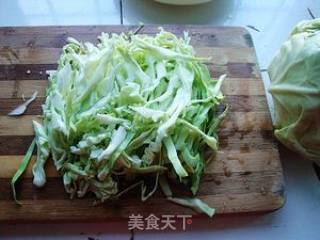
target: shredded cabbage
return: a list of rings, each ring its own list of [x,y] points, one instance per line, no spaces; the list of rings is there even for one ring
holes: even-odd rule
[[[216,129],[225,113],[221,114],[217,108],[224,99],[220,89],[224,76],[219,79],[212,79],[206,66],[202,62],[203,58],[196,58],[187,33],[183,39],[161,29],[156,36],[125,34],[100,34],[98,44],[82,43],[70,38],[68,45],[64,46],[57,71],[50,71],[46,102],[43,106],[43,124],[34,122],[35,138],[38,150],[37,160],[33,168],[34,184],[40,187],[46,182],[44,167],[50,153],[58,171],[63,177],[65,189],[72,196],[82,197],[88,192],[94,193],[99,203],[118,196],[125,192],[120,186],[124,185],[130,189],[136,186],[142,186],[142,199],[146,200],[157,188],[159,175],[173,177],[191,188],[193,195],[197,193],[201,176],[204,172],[206,164],[203,152],[209,147],[215,155],[218,147],[218,140]],[[213,216],[214,210],[197,199],[178,200],[170,196],[170,200],[199,210]],[[148,195],[144,177],[140,185],[141,176],[148,174],[155,179],[155,185]],[[135,178],[139,182],[131,185]]]

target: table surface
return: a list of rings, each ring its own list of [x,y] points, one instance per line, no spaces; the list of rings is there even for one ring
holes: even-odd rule
[[[196,6],[180,7],[159,4],[149,0],[39,0],[0,0],[0,26],[28,26],[51,25],[92,25],[153,23],[160,24],[200,24],[220,26],[245,26],[252,35],[261,69],[265,69],[275,53],[287,37],[291,29],[298,21],[311,18],[308,7],[315,16],[320,16],[320,0],[270,0],[266,1],[250,0],[213,0],[212,2]],[[147,231],[129,232],[127,221],[112,222],[70,223],[6,224],[0,224],[0,239],[148,239],[152,236],[153,240],[166,238],[175,239],[191,239],[195,238],[208,239],[319,239],[319,231],[316,225],[320,219],[320,184],[311,163],[301,159],[295,154],[281,147],[280,152],[285,176],[287,201],[283,208],[274,212],[261,214],[221,215],[216,216],[211,219],[205,218],[194,219],[185,231],[161,231],[155,232]],[[266,73],[262,72],[266,90],[270,84]],[[273,112],[272,101],[268,94],[269,109]],[[257,30],[251,29],[249,25],[254,26]]]

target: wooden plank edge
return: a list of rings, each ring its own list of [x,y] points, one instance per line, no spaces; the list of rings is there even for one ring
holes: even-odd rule
[[[68,26],[40,26],[32,27],[28,26],[4,27],[0,27],[0,34],[5,36],[21,34],[30,35],[35,34],[54,35],[58,34],[75,33],[87,33],[91,34],[96,33],[100,33],[104,31],[119,33],[132,31],[136,29],[139,25],[70,25]],[[204,33],[227,34],[240,35],[249,34],[248,30],[243,27],[237,26],[221,26],[219,27],[195,25],[185,24],[187,25],[157,24],[149,24],[145,25],[141,32],[144,33],[154,33],[159,32],[159,27],[163,27],[166,31],[171,31],[178,34],[183,34],[184,31],[188,30],[194,33]]]
[[[269,149],[265,150],[257,150],[253,152],[243,153],[237,150],[224,152],[226,151],[219,150],[216,157],[207,167],[205,175],[216,174],[221,174],[228,175],[235,174],[248,175],[254,172],[269,171],[273,170],[275,171],[281,167],[279,159],[279,152],[275,149]],[[17,170],[20,163],[24,155],[0,155],[0,164],[3,166],[0,170],[0,178],[11,178]],[[57,171],[53,164],[52,160],[48,159],[46,166],[46,173],[47,177],[57,177],[59,176]],[[32,167],[36,159],[36,155],[33,155],[27,168],[25,172],[21,178],[32,178]]]
[[[177,205],[173,205],[164,199],[151,199],[145,204],[139,204],[139,200],[132,202],[132,206],[125,206],[121,208],[121,204],[116,204],[115,208],[100,206],[92,207],[92,202],[82,199],[76,200],[57,200],[53,202],[50,200],[28,200],[22,201],[22,207],[17,206],[14,202],[0,201],[0,222],[9,222],[7,221],[22,222],[46,221],[50,222],[59,221],[109,221],[114,219],[127,220],[130,214],[138,214],[147,215],[151,213],[156,215],[171,214],[185,214],[197,217],[206,217],[205,215],[196,213],[190,209]],[[225,196],[225,194],[206,196],[200,197],[210,205],[215,207],[217,214],[245,213],[256,212],[267,212],[276,210],[282,207],[285,203],[284,191],[276,193],[271,193],[264,195],[260,193],[234,194]],[[43,209],[50,209],[50,211],[43,211]],[[239,202],[245,203],[239,206]],[[159,209],[159,205],[164,206]]]
[[[246,131],[273,130],[271,119],[268,112],[230,112],[221,124],[219,128],[220,130],[237,131]],[[39,122],[43,121],[39,115],[25,115],[18,117],[13,117],[4,115],[0,115],[0,137],[9,135],[12,136],[29,136],[34,135],[32,124],[33,120]]]
[[[263,95],[226,95],[224,99],[223,103],[228,104],[229,108],[229,112],[268,112],[268,106],[266,97]],[[0,98],[0,115],[6,115],[18,106],[24,102],[22,98]],[[45,101],[45,97],[37,97],[28,107],[24,114],[25,115],[42,115],[42,105]]]
[[[23,96],[26,98],[30,98],[36,89],[38,92],[38,97],[45,97],[46,89],[48,85],[48,81],[44,79],[40,80],[35,80],[29,79],[31,80],[6,80],[0,81],[0,98],[18,98]],[[222,90],[225,95],[231,95],[229,96],[236,95],[265,95],[264,87],[262,82],[256,79],[244,78],[229,78],[227,77],[224,82],[222,86]]]
[[[262,150],[274,148],[277,148],[277,144],[273,136],[273,132],[269,130],[265,131],[229,131],[221,130],[218,132],[219,140],[219,146],[221,150],[225,151],[234,150],[238,150],[242,152],[248,152],[254,150]],[[13,136],[7,135],[0,137],[0,155],[23,155],[26,151],[32,140],[35,136]]]
[[[31,79],[32,80],[47,79],[46,70],[52,70],[57,69],[57,64],[0,64],[0,81],[5,80],[18,80],[22,79],[27,80]],[[228,77],[237,78],[250,78],[261,79],[261,77],[257,63],[248,63],[228,62],[228,65],[222,65],[210,63],[207,63],[207,65],[212,76],[210,77],[217,78],[223,74],[227,74]]]

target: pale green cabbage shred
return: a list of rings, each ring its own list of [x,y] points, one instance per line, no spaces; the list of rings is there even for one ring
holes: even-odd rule
[[[269,90],[273,97],[275,112],[275,119],[274,123],[275,129],[275,135],[279,141],[289,148],[316,162],[320,166],[320,19],[308,21],[303,21],[296,25],[288,39],[283,45],[272,61],[268,69],[271,82]]]
[[[60,58],[57,71],[50,71],[46,102],[43,106],[43,123],[34,122],[35,138],[38,151],[36,163],[33,168],[34,184],[40,187],[46,183],[45,164],[50,155],[53,159],[55,167],[63,177],[65,189],[71,196],[83,197],[87,192],[93,192],[99,202],[120,196],[129,185],[141,179],[142,200],[146,200],[157,189],[159,176],[177,180],[189,186],[194,196],[199,188],[199,183],[206,166],[204,151],[210,147],[213,157],[218,150],[217,129],[225,113],[218,109],[224,98],[220,90],[221,84],[225,76],[215,79],[211,79],[207,66],[202,62],[207,59],[196,58],[187,32],[182,39],[161,29],[155,36],[127,34],[110,34],[103,33],[99,36],[97,45],[88,42],[81,43],[74,39],[70,39],[68,44],[63,47],[63,52]],[[212,217],[214,210],[198,199],[183,199],[174,198],[176,202],[203,211]],[[144,179],[146,175],[153,180],[154,187],[147,193],[149,188]],[[168,195],[169,200],[174,199]]]

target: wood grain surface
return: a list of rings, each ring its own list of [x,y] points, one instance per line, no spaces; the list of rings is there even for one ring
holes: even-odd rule
[[[67,220],[78,221],[126,218],[131,214],[149,215],[151,212],[157,215],[168,214],[196,214],[191,210],[171,203],[165,200],[160,192],[146,202],[142,203],[136,191],[129,193],[117,202],[110,202],[97,206],[92,206],[93,199],[90,195],[82,199],[70,200],[64,190],[62,181],[51,162],[47,166],[48,181],[44,189],[38,189],[32,185],[31,163],[18,185],[18,197],[23,205],[18,207],[12,200],[10,181],[33,138],[31,123],[32,119],[37,119],[41,113],[41,105],[45,99],[46,79],[46,70],[54,69],[62,47],[66,42],[66,38],[71,36],[83,41],[96,42],[96,38],[101,32],[116,33],[127,32],[136,28],[136,26],[71,26],[69,27],[42,27],[0,28],[0,221],[46,221]],[[275,210],[284,204],[284,181],[277,146],[272,133],[272,125],[264,90],[251,37],[245,29],[233,27],[166,26],[163,28],[181,36],[184,31],[188,31],[198,56],[212,57],[208,65],[213,78],[227,73],[223,88],[230,111],[219,132],[220,149],[216,158],[209,166],[202,180],[198,196],[216,209],[217,213],[231,213],[265,211]],[[39,93],[37,99],[31,104],[24,115],[20,117],[8,117],[8,113],[23,101],[23,97],[30,97],[36,89]],[[186,189],[174,184],[174,192],[181,196],[191,195]],[[158,31],[156,26],[147,26],[140,32],[153,35]],[[211,156],[209,151],[206,155]]]

